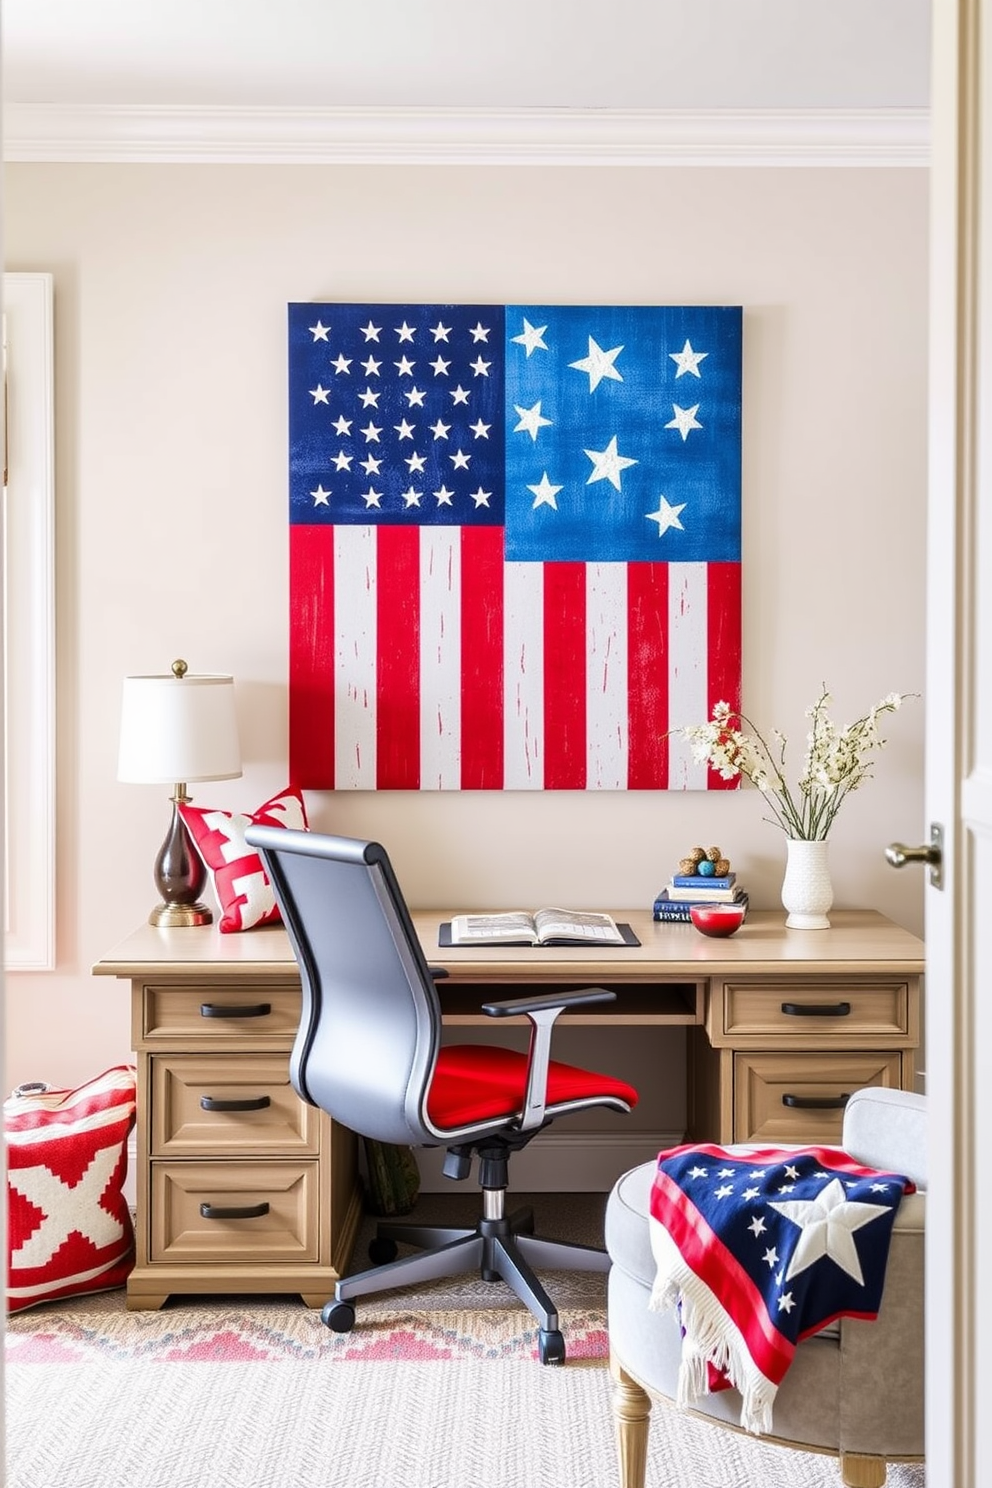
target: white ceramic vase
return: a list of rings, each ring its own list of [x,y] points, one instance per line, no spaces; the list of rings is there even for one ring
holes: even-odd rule
[[[830,928],[827,913],[834,901],[828,861],[828,840],[812,841],[786,838],[787,862],[781,893],[783,905],[787,912],[786,926],[791,928],[810,929]]]

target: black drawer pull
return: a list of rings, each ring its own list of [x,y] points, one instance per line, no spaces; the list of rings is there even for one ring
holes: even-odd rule
[[[220,1005],[208,1003],[203,1003],[200,1008],[201,1016],[205,1018],[247,1018],[267,1016],[271,1013],[271,1003],[262,1003],[246,1005]]]
[[[845,1093],[835,1097],[801,1097],[787,1093],[782,1095],[782,1104],[793,1109],[822,1110],[832,1110],[843,1109],[850,1098],[850,1093]]]
[[[200,1206],[200,1214],[204,1219],[213,1220],[245,1219],[263,1217],[269,1213],[269,1205],[267,1201],[254,1205],[227,1207],[214,1205],[205,1201]]]
[[[205,1094],[200,1100],[201,1109],[211,1112],[242,1112],[260,1110],[270,1107],[271,1101],[269,1096],[265,1095],[252,1098],[232,1099],[219,1099]]]
[[[788,1016],[842,1017],[851,1015],[851,1004],[845,1001],[834,1004],[800,1004],[789,1002],[782,1002],[781,1007],[782,1013]]]

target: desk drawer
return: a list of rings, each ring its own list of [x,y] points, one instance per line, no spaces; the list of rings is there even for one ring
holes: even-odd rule
[[[290,1084],[285,1053],[247,1055],[156,1055],[151,1058],[151,1155],[157,1157],[240,1155],[315,1156],[319,1150],[319,1111],[299,1100]]]
[[[728,983],[723,985],[723,1034],[729,1037],[799,1037],[811,1044],[822,1038],[906,1038],[909,1034],[909,991],[906,982],[862,983],[851,981],[785,981],[769,985]]]
[[[774,1145],[789,1143],[838,1145],[841,1138],[845,1097],[864,1086],[873,1085],[901,1088],[901,1055],[897,1052],[842,1052],[834,1053],[772,1053],[737,1054],[734,1059],[734,1140]]]
[[[160,986],[149,984],[144,987],[141,1001],[142,1025],[135,1033],[136,1041],[175,1044],[175,1040],[193,1040],[198,1044],[235,1041],[239,1043],[272,1038],[292,1040],[295,1036],[301,1016],[302,995],[298,986],[267,987],[226,985],[220,990],[216,985]]]
[[[317,1261],[319,1227],[317,1162],[226,1161],[216,1162],[151,1163],[151,1229],[149,1251],[151,1262],[267,1263]]]

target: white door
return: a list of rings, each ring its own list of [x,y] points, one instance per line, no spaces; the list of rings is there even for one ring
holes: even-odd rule
[[[943,889],[927,888],[926,1086],[931,1110],[930,1189],[927,1223],[927,1476],[929,1488],[987,1488],[992,1482],[992,1271],[984,1260],[992,1243],[992,1182],[984,1164],[992,1148],[992,148],[992,13],[982,0],[934,0],[931,189],[931,390],[928,553],[927,822],[943,825]],[[893,594],[894,621],[915,596]]]

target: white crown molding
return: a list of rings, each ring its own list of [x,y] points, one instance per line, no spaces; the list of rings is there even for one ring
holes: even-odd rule
[[[638,110],[366,108],[334,109],[146,106],[33,105],[8,103],[4,111],[4,158],[11,162],[127,163],[396,164],[675,166],[926,167],[929,157],[929,115],[926,109],[846,110]]]

